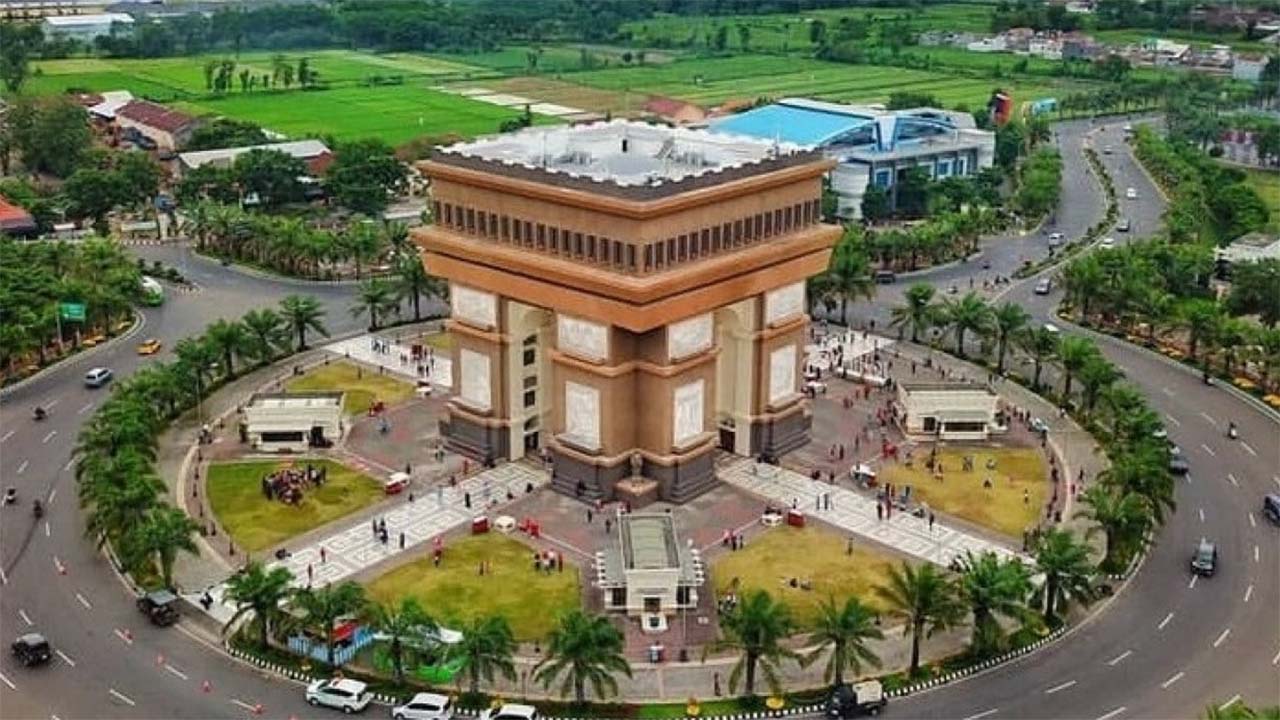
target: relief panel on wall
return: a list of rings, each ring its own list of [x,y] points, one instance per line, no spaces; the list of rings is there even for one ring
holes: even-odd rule
[[[796,345],[792,344],[774,350],[770,355],[769,374],[769,404],[775,404],[784,401],[797,394],[796,381],[796,372],[797,364]]]
[[[608,357],[608,327],[603,325],[565,315],[557,315],[557,346],[560,351],[593,361],[605,361]]]
[[[464,348],[460,350],[459,359],[461,365],[460,384],[460,399],[467,405],[480,410],[487,411],[491,409],[492,405],[491,370],[489,355]]]
[[[599,390],[593,387],[566,381],[565,386],[565,425],[564,438],[573,444],[586,449],[600,449],[600,421],[601,407]]]
[[[700,353],[710,348],[713,342],[714,321],[711,312],[668,325],[667,330],[668,355],[670,360],[677,361]]]
[[[452,317],[470,324],[487,329],[495,328],[497,324],[497,300],[496,295],[453,283],[450,287],[450,297]]]
[[[704,433],[704,410],[705,380],[700,379],[675,389],[673,407],[673,444],[677,447],[681,447]]]
[[[791,319],[801,314],[804,309],[805,289],[804,282],[800,281],[768,292],[765,296],[765,325],[773,325]]]

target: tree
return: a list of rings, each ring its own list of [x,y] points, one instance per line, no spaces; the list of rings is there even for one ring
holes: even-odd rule
[[[825,654],[828,658],[824,673],[824,682],[836,686],[844,684],[844,671],[848,670],[856,677],[862,673],[864,664],[877,668],[881,666],[879,658],[867,644],[867,640],[883,640],[883,634],[876,624],[874,613],[855,597],[848,598],[843,605],[837,605],[833,598],[828,597],[821,606],[815,629],[809,634],[808,642],[815,647],[803,661],[805,665],[813,663]]]
[[[956,301],[944,300],[940,313],[941,318],[956,340],[956,353],[961,359],[965,357],[964,343],[966,334],[971,331],[984,336],[991,328],[992,312],[984,299],[976,293],[970,292]]]
[[[292,334],[296,336],[297,342],[296,351],[306,350],[306,335],[309,330],[316,332],[326,337],[329,335],[322,322],[325,312],[317,299],[311,296],[290,295],[283,299],[280,306],[280,315]]]
[[[1219,706],[1209,705],[1201,716],[1204,720],[1280,720],[1280,706],[1272,706],[1255,709],[1238,701]]]
[[[461,663],[461,671],[469,679],[469,691],[473,696],[479,693],[481,679],[493,683],[495,675],[500,675],[508,681],[515,681],[516,674],[513,658],[516,646],[510,627],[505,617],[498,615],[477,618],[464,624],[461,630],[462,638],[450,650]]]
[[[1274,328],[1280,320],[1280,259],[1267,259],[1260,261],[1234,264],[1231,269],[1232,281],[1231,292],[1227,299],[1227,309],[1234,315],[1256,314],[1266,327]]]
[[[259,645],[264,649],[268,647],[272,628],[277,626],[286,615],[282,604],[295,594],[292,586],[293,576],[287,568],[278,566],[268,570],[260,561],[250,560],[243,569],[234,574],[226,581],[225,598],[236,606],[236,610],[224,626],[223,632],[235,627],[239,620],[251,612],[258,629]]]
[[[357,221],[349,227],[342,239],[343,248],[352,260],[356,270],[356,279],[360,279],[363,267],[382,255],[385,249],[385,238],[378,228],[370,221]]]
[[[835,248],[827,273],[829,281],[829,291],[840,299],[841,315],[841,323],[848,324],[847,306],[850,300],[855,300],[860,297],[868,299],[873,298],[876,287],[871,276],[867,259],[863,249],[861,233],[855,229],[849,229],[845,234]]]
[[[220,319],[208,326],[205,335],[209,342],[223,357],[225,375],[229,378],[234,376],[234,356],[245,353],[250,346],[252,339],[246,328],[240,321]]]
[[[192,537],[203,528],[182,510],[168,505],[164,505],[150,510],[141,523],[128,529],[124,543],[125,553],[137,559],[152,558],[156,560],[161,572],[161,577],[166,587],[173,588],[172,568],[179,550],[196,555],[199,551]]]
[[[399,295],[410,299],[413,309],[414,321],[421,320],[420,302],[423,295],[432,298],[442,298],[446,291],[446,286],[441,280],[428,274],[420,257],[416,253],[400,256],[395,268],[396,276],[396,289]]]
[[[1088,413],[1092,413],[1100,396],[1105,390],[1123,377],[1123,373],[1104,357],[1099,354],[1088,358],[1079,372],[1079,379],[1083,388],[1084,409]]]
[[[1066,609],[1072,603],[1087,605],[1096,598],[1097,592],[1093,584],[1095,569],[1090,560],[1090,550],[1087,545],[1079,541],[1068,531],[1058,528],[1051,528],[1039,537],[1034,547],[1037,574],[1042,578],[1033,597],[1033,604],[1043,609],[1043,616],[1046,622],[1054,626],[1058,621],[1058,611]]]
[[[18,94],[27,80],[31,75],[30,58],[38,52],[43,42],[43,32],[38,24],[22,24],[5,22],[0,24],[0,80],[10,96]]]
[[[1076,375],[1092,360],[1098,356],[1098,350],[1091,340],[1082,337],[1068,336],[1062,338],[1058,345],[1057,358],[1063,372],[1063,404],[1069,403],[1071,399],[1072,382]]]
[[[799,659],[798,654],[781,644],[791,633],[793,625],[788,607],[775,601],[765,590],[751,590],[744,595],[738,605],[722,616],[720,624],[724,637],[708,646],[703,651],[731,649],[741,653],[728,678],[730,691],[735,692],[741,680],[745,695],[754,696],[757,669],[762,671],[773,693],[781,690],[778,669],[782,659]]]
[[[926,332],[930,329],[937,318],[939,309],[932,301],[935,294],[935,289],[932,285],[925,283],[916,283],[909,287],[905,294],[905,304],[891,309],[892,319],[891,326],[901,329],[908,326],[911,331],[911,342],[918,342],[919,333]]]
[[[867,184],[860,206],[863,219],[871,224],[887,218],[891,214],[890,197],[888,189],[879,185]]]
[[[751,34],[750,27],[744,24],[739,24],[737,27],[737,33],[740,47],[743,52],[748,52]]]
[[[405,597],[397,604],[371,602],[365,609],[365,614],[370,623],[383,635],[391,641],[389,648],[396,684],[404,685],[403,642],[406,637],[420,641],[439,630],[437,623],[421,606],[415,597]]]
[[[991,327],[996,341],[997,365],[996,372],[1003,375],[1005,364],[1006,353],[1009,346],[1019,335],[1025,331],[1031,320],[1030,315],[1018,304],[1011,302],[1006,302],[996,307],[992,315]]]
[[[549,637],[546,655],[535,668],[535,677],[547,688],[563,674],[559,693],[566,696],[571,687],[576,702],[581,705],[586,703],[585,687],[589,682],[597,698],[602,699],[617,693],[617,683],[613,676],[617,672],[631,677],[630,666],[623,654],[624,640],[622,633],[605,617],[586,614],[578,609],[564,614]]]
[[[294,594],[294,604],[303,614],[302,622],[315,636],[324,638],[326,649],[326,664],[334,666],[334,624],[340,617],[362,613],[367,603],[363,586],[348,580],[335,585],[328,585],[318,588],[303,588]]]
[[[1003,632],[999,621],[1001,617],[1025,623],[1028,617],[1026,601],[1032,590],[1031,580],[1026,567],[1017,559],[1002,560],[998,555],[989,551],[975,556],[970,550],[959,562],[960,572],[958,591],[968,604],[973,615],[971,644],[975,654],[983,657],[1002,650]]]
[[[1075,515],[1095,523],[1086,534],[1091,537],[1098,532],[1102,532],[1105,540],[1102,566],[1109,570],[1117,571],[1121,569],[1122,553],[1126,554],[1134,548],[1151,525],[1152,520],[1150,510],[1145,500],[1137,494],[1107,484],[1096,484],[1080,494],[1082,508]]]
[[[237,156],[233,166],[233,173],[246,196],[255,194],[263,207],[273,207],[303,199],[303,187],[300,178],[308,174],[307,165],[300,159],[278,150],[254,149]]]
[[[356,303],[351,309],[351,314],[356,317],[368,314],[369,320],[369,331],[377,330],[380,326],[379,322],[386,314],[399,307],[399,299],[393,286],[382,278],[372,278],[362,283],[359,287]]]
[[[117,201],[122,204],[137,205],[148,205],[159,189],[162,172],[158,164],[145,152],[136,151],[118,154],[112,175],[117,184]]]
[[[957,598],[953,584],[934,566],[926,563],[917,568],[904,561],[900,566],[890,568],[888,582],[875,588],[876,593],[890,605],[890,615],[906,621],[905,633],[911,637],[912,649],[908,675],[915,676],[919,668],[920,642],[938,631],[945,631],[957,625],[963,620],[964,608]]]
[[[151,509],[155,507],[164,488],[163,482],[149,469],[144,470],[135,463],[131,466],[138,474],[121,475],[115,478],[84,474],[81,481],[81,502],[88,512],[86,523],[86,536],[95,539],[99,548],[109,540],[119,537],[131,528],[141,524]],[[119,468],[122,464],[107,467]]]
[[[74,216],[91,218],[96,232],[105,236],[108,231],[106,215],[115,207],[120,196],[120,188],[113,173],[91,168],[82,168],[74,172],[63,185],[63,193],[67,199],[70,211]]]
[[[255,358],[260,366],[268,364],[275,356],[280,347],[287,344],[288,337],[283,326],[282,318],[272,308],[252,309],[244,315],[241,322],[248,336],[245,350],[249,356]]]
[[[407,170],[404,164],[395,157],[393,149],[381,140],[371,139],[344,143],[338,147],[334,160],[326,174],[326,188],[333,199],[343,206],[355,212],[371,216],[379,215],[386,207],[391,197],[404,191],[407,180]]]
[[[1193,362],[1197,360],[1200,343],[1210,335],[1219,323],[1222,316],[1221,308],[1214,301],[1196,298],[1186,301],[1180,309],[1179,314],[1187,329],[1188,335],[1188,355]]]
[[[201,125],[194,130],[185,146],[185,151],[193,151],[219,149],[231,147],[241,147],[266,144],[271,141],[260,126],[252,122],[223,117],[219,117]]]

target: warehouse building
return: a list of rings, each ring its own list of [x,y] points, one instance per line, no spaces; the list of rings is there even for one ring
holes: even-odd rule
[[[42,25],[46,36],[60,36],[85,42],[92,42],[96,37],[110,35],[113,25],[119,24],[132,27],[134,22],[132,16],[122,13],[92,14],[44,17]]]

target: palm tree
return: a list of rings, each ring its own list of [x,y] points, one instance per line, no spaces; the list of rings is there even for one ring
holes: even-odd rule
[[[402,256],[398,261],[396,267],[396,289],[400,296],[410,298],[415,321],[421,320],[420,302],[423,295],[429,297],[443,297],[446,290],[444,283],[440,280],[428,274],[420,257],[415,254]]]
[[[837,605],[831,596],[821,606],[815,629],[810,634],[808,640],[816,648],[802,660],[805,665],[813,663],[830,650],[824,674],[824,682],[837,686],[844,683],[844,671],[848,670],[856,677],[862,673],[864,663],[878,669],[881,665],[879,658],[867,644],[867,640],[883,640],[883,632],[875,625],[875,614],[855,597],[848,598],[843,605]]]
[[[1037,572],[1042,578],[1033,598],[1034,605],[1043,608],[1045,622],[1052,624],[1057,623],[1059,609],[1064,610],[1073,602],[1088,606],[1096,597],[1093,579],[1096,571],[1090,559],[1090,548],[1085,544],[1078,541],[1072,533],[1058,528],[1051,528],[1039,538],[1034,548]]]
[[[1176,511],[1174,479],[1167,471],[1169,456],[1164,446],[1156,447],[1152,441],[1148,440],[1134,447],[1125,448],[1123,452],[1118,452],[1111,465],[1099,475],[1100,479],[1126,491],[1136,493],[1145,499],[1155,524],[1163,524],[1165,510]]]
[[[888,582],[875,588],[877,594],[890,604],[890,615],[903,619],[906,623],[905,631],[911,638],[912,646],[909,675],[914,676],[919,670],[920,644],[923,638],[930,637],[937,631],[944,631],[961,623],[964,613],[964,607],[957,598],[953,583],[940,571],[931,564],[926,563],[917,568],[904,561],[900,566],[890,568]]]
[[[363,586],[348,580],[335,585],[328,585],[318,588],[305,588],[295,593],[294,604],[304,614],[303,623],[313,633],[324,638],[326,647],[326,661],[330,666],[334,665],[334,644],[333,627],[335,622],[342,617],[362,612],[367,602]]]
[[[1096,355],[1089,358],[1079,372],[1079,377],[1083,390],[1084,408],[1087,413],[1092,413],[1102,393],[1123,377],[1122,372],[1114,365],[1101,355]]]
[[[463,625],[461,629],[462,639],[450,648],[461,664],[461,669],[469,679],[469,691],[473,696],[479,693],[481,679],[492,683],[496,674],[510,681],[517,679],[513,658],[517,646],[507,620],[501,614],[477,618]]]
[[[959,592],[968,603],[973,615],[972,632],[972,649],[979,656],[986,656],[1000,650],[1003,638],[999,617],[1025,622],[1028,616],[1026,601],[1032,590],[1031,580],[1026,567],[1018,559],[1003,560],[992,551],[974,555],[970,550],[960,562]]]
[[[938,307],[932,303],[935,293],[935,288],[931,285],[924,283],[914,283],[905,293],[905,304],[891,309],[892,317],[891,326],[900,329],[908,326],[911,331],[911,342],[918,342],[920,332],[927,331],[932,325],[938,313]]]
[[[150,510],[155,507],[164,488],[163,482],[154,474],[149,473],[110,478],[91,478],[87,484],[82,485],[82,503],[88,512],[85,536],[96,539],[99,548],[109,539],[117,537],[143,522]]]
[[[705,647],[703,652],[731,649],[740,652],[740,658],[733,668],[728,679],[730,691],[736,691],[739,681],[743,681],[744,694],[754,696],[757,668],[762,671],[772,691],[777,692],[781,686],[777,672],[783,659],[800,659],[796,653],[783,646],[782,641],[791,634],[793,623],[787,606],[777,602],[764,590],[753,590],[744,595],[738,605],[722,616],[720,624],[725,637]]]
[[[265,365],[275,357],[278,347],[288,341],[284,331],[282,318],[273,310],[268,308],[250,310],[243,316],[241,323],[250,337],[247,350],[248,354],[256,360],[259,365]]]
[[[370,623],[381,633],[390,639],[390,652],[396,684],[404,685],[403,653],[403,640],[407,637],[421,641],[438,629],[437,623],[421,606],[415,597],[404,597],[398,605],[374,602],[368,605],[365,613]]]
[[[356,317],[367,314],[370,319],[369,330],[377,330],[379,326],[379,319],[393,308],[398,308],[399,302],[394,289],[388,282],[379,278],[371,278],[360,285],[355,305],[351,309],[351,314]]]
[[[174,350],[178,358],[178,364],[181,368],[180,372],[187,376],[195,384],[197,392],[202,394],[212,379],[212,373],[219,358],[219,350],[203,336],[185,337],[177,343]]]
[[[997,374],[1003,374],[1006,354],[1009,345],[1030,323],[1031,317],[1021,306],[1011,302],[1005,302],[998,306],[992,314],[992,326],[996,341],[997,359]]]
[[[560,692],[564,696],[571,686],[575,700],[580,705],[586,702],[585,687],[589,682],[597,698],[602,699],[617,693],[617,684],[613,674],[619,672],[631,677],[630,665],[622,654],[624,643],[623,634],[605,617],[587,614],[574,609],[562,616],[558,625],[550,635],[546,655],[535,667],[535,677],[547,688],[563,674]]]
[[[154,557],[158,562],[162,579],[166,587],[173,587],[172,576],[173,566],[178,552],[182,551],[195,555],[199,552],[193,537],[202,527],[180,509],[167,505],[151,509],[141,524],[128,527],[124,544],[128,554],[140,561]]]
[[[871,276],[869,265],[863,246],[861,230],[851,229],[842,238],[833,253],[827,273],[830,292],[840,299],[841,324],[848,324],[847,308],[849,301],[860,298],[871,299],[874,295],[876,287]]]
[[[342,241],[342,246],[354,263],[356,279],[361,279],[362,266],[375,259],[379,256],[385,247],[386,239],[377,227],[370,222],[357,220],[348,230]]]
[[[1152,523],[1152,515],[1146,500],[1137,494],[1110,485],[1096,484],[1080,495],[1082,507],[1077,511],[1076,516],[1092,521],[1095,525],[1088,530],[1087,535],[1091,537],[1098,532],[1102,532],[1105,540],[1102,567],[1112,570],[1118,569],[1122,549],[1126,551],[1139,541]]]
[[[1070,402],[1071,396],[1071,388],[1074,377],[1084,368],[1086,364],[1098,356],[1098,350],[1091,340],[1082,337],[1068,336],[1060,340],[1057,353],[1059,364],[1062,368],[1064,377],[1063,394],[1062,400],[1064,405]]]
[[[251,338],[245,326],[240,321],[220,319],[206,327],[205,336],[210,345],[221,353],[225,367],[224,371],[227,378],[234,377],[234,359],[236,355],[244,353],[250,346]]]
[[[1188,341],[1189,357],[1193,362],[1197,360],[1200,343],[1210,337],[1220,322],[1223,315],[1220,306],[1214,301],[1203,299],[1193,299],[1186,302],[1181,308],[1179,314],[1188,331]]]
[[[297,351],[306,350],[306,335],[308,330],[314,331],[328,338],[328,333],[322,322],[325,312],[316,298],[309,296],[290,295],[282,300],[280,307],[280,313],[285,324],[297,338]]]
[[[259,646],[266,649],[271,631],[286,616],[282,606],[294,593],[292,573],[286,567],[276,567],[269,570],[259,561],[250,560],[245,567],[227,580],[225,591],[225,598],[236,605],[236,610],[224,626],[224,633],[236,625],[238,621],[251,612],[258,627]]]
[[[960,358],[965,358],[964,343],[966,333],[972,331],[980,335],[985,335],[991,326],[992,312],[984,299],[976,293],[970,292],[957,301],[945,300],[942,308],[941,315],[949,329],[954,334],[956,341],[956,353]]]

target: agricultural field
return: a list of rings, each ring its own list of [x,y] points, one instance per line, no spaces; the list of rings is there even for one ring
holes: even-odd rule
[[[1246,182],[1255,189],[1266,204],[1270,213],[1269,221],[1264,231],[1275,233],[1280,233],[1280,172],[1250,169],[1246,171]]]
[[[487,80],[479,84],[467,83],[451,85],[450,90],[486,90],[492,93],[508,94],[600,113],[610,112],[618,117],[634,114],[647,99],[647,93],[628,93],[620,91],[593,88],[567,81],[537,76],[522,76],[498,80]]]

